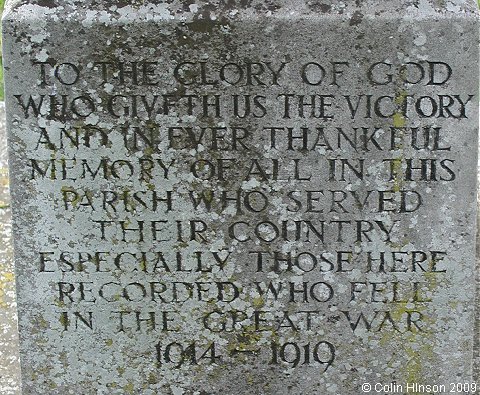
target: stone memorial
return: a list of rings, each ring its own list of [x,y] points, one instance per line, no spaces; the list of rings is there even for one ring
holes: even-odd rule
[[[427,393],[476,393],[473,371],[475,278],[476,182],[478,115],[478,39],[477,4],[472,0],[333,1],[329,0],[156,1],[92,0],[10,0],[3,21],[7,111],[23,394],[114,394],[169,395]]]

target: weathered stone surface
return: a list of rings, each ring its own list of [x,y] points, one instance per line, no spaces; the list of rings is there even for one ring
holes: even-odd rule
[[[7,151],[7,144],[5,122],[5,110],[4,103],[0,101],[0,393],[7,395],[16,395],[20,393],[20,373],[18,343],[18,334],[16,318],[16,305],[14,277],[13,248],[11,234],[11,218],[8,176]]]
[[[364,383],[397,383],[407,393],[407,384],[438,385],[472,381],[475,284],[475,224],[478,99],[477,19],[475,1],[323,2],[283,1],[207,2],[37,1],[11,1],[3,23],[9,136],[23,389],[25,394],[290,394],[360,394]]]

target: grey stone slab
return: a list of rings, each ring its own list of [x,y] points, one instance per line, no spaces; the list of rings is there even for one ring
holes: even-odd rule
[[[11,234],[11,220],[10,201],[8,181],[7,144],[5,122],[5,110],[4,103],[0,101],[0,393],[7,395],[15,395],[20,394],[20,372],[16,310],[13,255],[13,248]]]
[[[474,376],[475,380],[479,380],[480,376],[480,298],[479,294],[480,280],[480,272],[477,268],[476,275],[476,284],[477,290],[475,302],[476,309],[475,314],[475,326],[474,349]],[[476,254],[477,266],[480,261],[480,217],[479,219],[480,213],[478,207],[480,207],[480,192],[477,187],[477,228],[476,247]],[[477,186],[480,182],[480,156],[479,158],[477,172]],[[479,142],[479,149],[480,147],[480,140]],[[479,121],[480,124],[480,118]]]
[[[371,384],[371,392],[421,393],[421,385],[435,386],[430,392],[448,393],[451,384],[473,382],[475,291],[476,176],[478,135],[478,27],[475,1],[437,1],[361,2],[293,1],[197,2],[49,1],[8,2],[3,24],[12,198],[23,390],[24,394],[359,394]]]

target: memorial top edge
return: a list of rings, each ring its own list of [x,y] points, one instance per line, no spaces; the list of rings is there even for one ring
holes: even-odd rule
[[[21,19],[60,15],[78,19],[96,19],[100,13],[104,20],[111,14],[110,21],[132,21],[145,19],[156,20],[170,20],[174,19],[185,20],[197,18],[219,20],[223,18],[236,19],[263,17],[296,18],[300,17],[311,18],[329,16],[342,18],[361,17],[385,18],[406,17],[418,18],[427,17],[478,17],[478,6],[476,0],[352,0],[345,1],[331,0],[196,0],[7,0],[4,15]]]

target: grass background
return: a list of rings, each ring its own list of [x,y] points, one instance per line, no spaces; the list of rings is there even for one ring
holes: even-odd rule
[[[0,101],[3,101],[4,99],[4,91],[3,72],[2,58],[1,55],[2,55],[1,50],[1,44],[0,47]],[[6,0],[0,0],[0,15],[3,10],[5,1]],[[477,0],[479,7],[480,9],[480,0]],[[0,45],[1,43],[1,33],[0,35]]]

